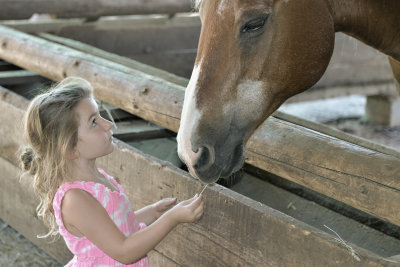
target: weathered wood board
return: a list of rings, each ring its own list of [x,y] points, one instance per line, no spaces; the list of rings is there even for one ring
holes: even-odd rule
[[[57,32],[57,35],[79,41],[99,48],[109,52],[118,54],[167,71],[186,78],[190,77],[197,52],[197,46],[201,27],[200,20],[195,17],[178,17],[170,19],[164,17],[156,18],[153,23],[146,21],[146,18],[138,17],[134,17],[125,20],[125,27],[110,20],[103,20],[95,23],[77,26],[64,27]]]
[[[396,153],[380,152],[358,143],[356,138],[352,143],[307,128],[293,123],[272,117],[262,124],[246,145],[247,162],[253,165],[316,191],[397,225],[400,225],[400,186],[400,156]],[[0,57],[15,64],[38,73],[53,80],[60,80],[66,76],[73,75],[84,77],[92,83],[97,97],[129,112],[173,131],[178,131],[184,93],[183,87],[148,74],[100,58],[4,27],[0,25]]]
[[[43,14],[51,14],[61,18],[77,18],[79,17],[94,18],[107,15],[149,14],[160,13],[172,14],[180,12],[188,12],[192,10],[191,0],[148,0],[144,1],[136,0],[119,0],[107,1],[87,0],[83,1],[77,0],[60,1],[48,0],[20,0],[16,1],[12,0],[2,0],[1,3],[0,16],[0,20],[23,19],[31,17],[34,13]]]
[[[155,249],[150,255],[150,259],[155,265],[170,266],[229,266],[233,264],[241,266],[395,266],[395,262],[380,257],[366,250],[353,246],[361,260],[356,260],[345,246],[335,241],[334,237],[294,219],[282,213],[218,185],[208,187],[204,194],[206,209],[203,217],[198,223],[178,225]],[[9,126],[0,128],[0,134],[4,137],[0,141],[0,168],[5,171],[0,173],[1,189],[0,217],[64,264],[70,256],[62,242],[48,244],[43,240],[36,239],[34,235],[43,231],[40,221],[34,218],[35,201],[29,186],[29,176],[25,176],[19,183],[20,170],[15,166],[16,162],[15,148],[22,145],[21,120],[28,101],[7,90],[1,88],[0,115],[1,122]],[[185,172],[166,162],[147,155],[117,140],[117,147],[113,153],[99,160],[99,165],[104,168],[122,184],[135,209],[142,207],[164,197],[176,196],[180,200],[185,199],[199,192],[202,186]]]

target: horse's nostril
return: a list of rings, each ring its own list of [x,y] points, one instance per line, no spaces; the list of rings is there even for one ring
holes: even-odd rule
[[[207,147],[203,146],[204,147],[200,147],[197,152],[197,156],[196,160],[193,165],[194,169],[199,170],[204,169],[210,166],[214,162],[212,152]]]

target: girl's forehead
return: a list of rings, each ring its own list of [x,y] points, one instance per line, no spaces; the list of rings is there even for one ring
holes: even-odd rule
[[[82,110],[98,109],[97,103],[96,102],[93,97],[88,97],[83,99],[78,103],[77,108],[84,109]]]
[[[76,108],[77,113],[79,114],[82,119],[88,119],[93,113],[97,113],[98,111],[98,106],[94,98],[90,97],[89,98],[85,98],[80,101]]]

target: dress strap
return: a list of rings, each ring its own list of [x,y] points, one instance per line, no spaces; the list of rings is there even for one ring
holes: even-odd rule
[[[103,169],[99,168],[98,169],[98,170],[104,177],[108,179],[119,189],[120,193],[124,193],[124,190],[122,186],[111,176],[106,173]]]

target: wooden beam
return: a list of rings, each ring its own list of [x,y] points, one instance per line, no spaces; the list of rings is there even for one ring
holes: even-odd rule
[[[169,72],[156,68],[150,66],[131,59],[126,57],[120,56],[116,54],[107,52],[90,45],[84,44],[84,43],[67,38],[60,37],[52,34],[44,33],[40,33],[37,35],[43,38],[52,42],[58,43],[63,45],[77,50],[86,53],[114,62],[133,69],[139,70],[150,75],[159,77],[170,82],[183,86],[187,85],[188,81],[187,79],[177,76]]]
[[[57,35],[76,40],[119,55],[128,57],[178,75],[184,77],[189,78],[191,74],[197,51],[198,41],[201,25],[198,18],[194,17],[180,17],[180,19],[174,17],[163,22],[156,23],[156,18],[154,22],[149,22],[144,19],[139,19],[123,20],[119,19],[111,20],[100,20],[90,24],[88,23],[82,26],[77,26],[65,27],[57,33]],[[184,20],[193,20],[188,22]]]
[[[148,0],[144,1],[138,0],[121,0],[107,1],[87,0],[83,1],[77,0],[60,1],[48,0],[21,0],[17,1],[11,0],[2,0],[1,3],[0,16],[0,20],[23,19],[31,17],[34,13],[43,14],[52,14],[59,18],[68,18],[89,17],[96,18],[101,16],[116,15],[145,14],[161,13],[172,14],[183,12],[190,12],[192,8],[190,0]]]
[[[59,32],[62,28],[70,26],[74,26],[83,25],[86,19],[82,19],[76,18],[78,19],[61,19],[39,20],[35,21],[27,20],[10,20],[0,21],[0,24],[28,33],[47,32]]]
[[[299,266],[323,265],[358,266],[395,266],[395,263],[354,245],[351,245],[358,255],[360,262],[352,256],[347,247],[336,241],[333,236],[305,224],[271,208],[218,185],[208,186],[203,194],[206,206],[206,210],[201,220],[194,224],[183,224],[174,229],[150,254],[150,262],[161,263],[171,266],[230,266],[233,262],[240,266]],[[44,231],[43,225],[34,215],[35,199],[30,188],[30,176],[24,176],[20,184],[19,179],[20,170],[15,165],[15,158],[4,152],[4,147],[18,147],[23,144],[21,121],[28,102],[8,90],[0,90],[1,95],[6,95],[0,103],[0,121],[8,127],[0,127],[0,149],[0,180],[3,181],[0,190],[0,217],[65,265],[71,256],[62,241],[51,244],[42,239],[37,239],[35,235]],[[164,161],[151,157],[121,142],[116,141],[116,148],[113,153],[99,160],[99,165],[121,182],[135,210],[162,198],[174,196],[181,200],[189,198],[200,191],[202,185],[187,173]],[[12,103],[19,102],[18,106]],[[25,109],[18,107],[24,105]]]
[[[399,153],[379,152],[365,145],[359,145],[356,138],[352,143],[320,133],[297,124],[272,117],[259,127],[250,139],[246,147],[247,162],[255,166],[297,183],[397,225],[400,225],[400,187],[400,158]],[[184,88],[156,77],[56,44],[4,27],[0,25],[0,57],[17,65],[36,72],[53,80],[60,80],[67,76],[72,75],[84,77],[94,85],[96,97],[170,130],[177,131],[184,97]]]
[[[18,84],[31,83],[41,81],[43,80],[43,77],[42,77],[36,73],[30,71],[24,70],[14,70],[12,71],[0,71],[0,85],[4,86],[7,85],[13,85]]]
[[[126,142],[131,141],[139,141],[149,139],[160,138],[171,137],[171,136],[166,129],[156,125],[150,123],[143,120],[130,120],[128,121],[116,122],[117,128],[113,132],[114,137],[115,137]]]

